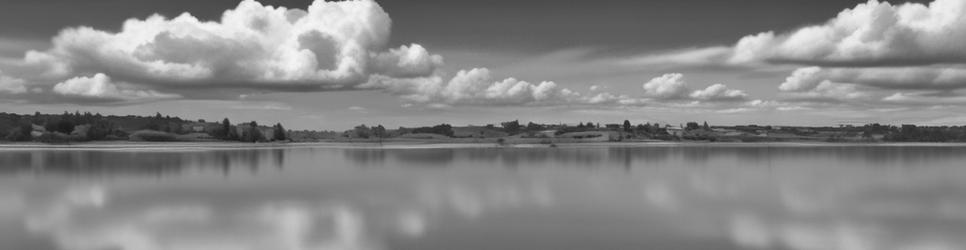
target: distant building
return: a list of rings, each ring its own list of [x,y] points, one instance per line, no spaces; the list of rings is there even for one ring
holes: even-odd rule
[[[756,136],[767,137],[769,135],[769,131],[768,130],[764,130],[760,129],[761,130],[757,130],[754,132],[758,135]]]
[[[181,130],[185,133],[206,133],[213,134],[216,130],[221,129],[222,124],[216,123],[193,122],[189,122],[181,125]]]
[[[667,133],[673,136],[683,136],[685,131],[684,129],[680,128],[668,127],[670,128],[666,128]]]

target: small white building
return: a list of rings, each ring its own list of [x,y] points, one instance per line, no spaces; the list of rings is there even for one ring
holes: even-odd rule
[[[685,130],[681,128],[666,128],[667,131],[670,135],[675,136],[683,136],[685,131]]]

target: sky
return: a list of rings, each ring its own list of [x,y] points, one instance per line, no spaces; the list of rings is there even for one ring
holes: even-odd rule
[[[691,1],[575,1],[367,0],[328,2],[320,0],[217,0],[205,1],[87,0],[5,0],[0,9],[0,111],[17,113],[83,111],[122,115],[163,113],[190,119],[280,122],[289,128],[342,130],[359,124],[381,124],[390,127],[443,123],[480,125],[515,119],[545,123],[620,122],[676,124],[702,120],[714,124],[832,125],[868,123],[950,125],[966,125],[966,0],[902,1],[803,0]]]

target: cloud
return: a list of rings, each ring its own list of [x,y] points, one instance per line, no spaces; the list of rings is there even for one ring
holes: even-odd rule
[[[796,69],[780,86],[781,91],[800,91],[812,89],[822,82],[826,81],[857,84],[884,89],[930,90],[950,90],[966,88],[966,66],[935,66],[901,67],[848,68],[825,68],[814,66]]]
[[[9,94],[22,94],[27,92],[26,82],[22,79],[12,77],[4,75],[2,71],[0,71],[0,94],[4,93]]]
[[[226,105],[231,105],[228,107],[232,109],[247,110],[258,110],[281,111],[289,111],[294,109],[289,105],[284,103],[267,101],[211,101],[210,103],[222,103]]]
[[[645,95],[661,99],[678,99],[686,97],[689,90],[686,86],[683,80],[683,74],[677,73],[671,73],[656,77],[643,84],[643,87]]]
[[[744,36],[731,46],[717,46],[686,49],[641,56],[625,61],[630,64],[695,66],[706,65],[728,65],[732,66],[749,65],[788,64],[827,66],[848,66],[852,67],[911,66],[966,63],[966,44],[954,42],[966,39],[966,19],[960,18],[966,14],[966,2],[959,0],[937,0],[927,5],[916,3],[892,4],[875,0],[869,1],[844,10],[822,24],[806,26],[785,33],[770,31]]]
[[[432,103],[454,105],[519,105],[565,103],[576,99],[581,94],[558,86],[555,82],[545,81],[538,84],[511,78],[500,80],[494,80],[489,70],[485,68],[476,68],[469,70],[461,70],[447,82],[440,76],[400,81],[389,78],[376,79],[365,86],[378,87],[385,87],[389,92],[409,101],[419,103]]]
[[[155,89],[175,89],[189,96],[198,88],[248,88],[281,91],[322,90],[352,88],[367,81],[371,74],[394,77],[421,77],[431,75],[442,63],[441,56],[430,54],[422,45],[412,44],[386,50],[390,33],[391,21],[387,13],[374,1],[365,0],[330,2],[319,0],[313,2],[306,10],[267,6],[253,0],[240,1],[236,8],[225,11],[219,21],[205,21],[185,13],[170,19],[156,14],[146,18],[126,20],[119,31],[114,32],[85,27],[66,28],[52,39],[52,48],[42,51],[28,51],[22,61],[5,66],[23,71],[43,72],[46,76],[62,80],[101,73],[120,81]]]
[[[729,67],[759,70],[765,69],[783,70],[792,65],[799,65],[779,86],[783,96],[790,97],[792,101],[826,101],[873,104],[888,100],[893,104],[905,103],[914,98],[916,103],[930,103],[923,98],[941,98],[936,96],[914,94],[920,91],[949,91],[952,95],[957,90],[966,88],[966,44],[955,42],[966,39],[966,17],[966,2],[958,0],[937,0],[928,4],[906,3],[897,5],[871,0],[844,10],[825,22],[784,32],[767,31],[743,37],[731,46],[718,46],[685,49],[639,56],[624,61],[631,65],[665,67]],[[680,98],[684,88],[672,81],[666,81],[661,84],[654,83],[650,95],[666,98]],[[931,103],[960,103],[948,97]],[[888,98],[895,90],[912,91]],[[663,91],[658,94],[657,86],[664,86]]]
[[[600,105],[629,106],[658,105],[667,101],[695,102],[744,100],[747,95],[743,91],[730,89],[720,84],[692,92],[684,83],[680,74],[663,76],[645,84],[643,94],[615,94],[601,91],[605,87],[595,87],[586,95],[561,86],[553,81],[528,82],[514,77],[498,78],[487,68],[463,69],[450,76],[442,70],[443,57],[432,53],[420,44],[412,43],[392,48],[388,46],[391,24],[390,16],[374,1],[364,0],[331,2],[316,0],[304,10],[264,5],[254,0],[243,0],[233,9],[226,10],[219,20],[200,20],[188,12],[171,18],[155,14],[143,19],[127,19],[118,31],[99,30],[91,27],[69,27],[53,37],[49,49],[28,51],[19,61],[0,61],[0,68],[13,70],[23,81],[0,86],[20,86],[7,91],[21,94],[32,88],[51,89],[49,94],[24,96],[34,102],[109,103],[123,104],[164,99],[231,99],[257,92],[316,91],[356,89],[383,90],[411,104],[424,104],[436,107],[506,105]],[[689,52],[669,58],[684,63],[699,63],[707,56],[721,57],[729,48],[723,46]]]
[[[631,66],[644,65],[661,68],[671,68],[675,66],[716,66],[724,64],[720,62],[727,61],[732,52],[732,48],[727,46],[713,46],[715,47],[695,48],[682,49],[642,55],[624,59],[619,61],[618,64]]]
[[[824,80],[819,74],[821,71],[821,67],[808,67],[806,68],[800,68],[795,70],[779,87],[780,90],[785,91],[792,91],[794,92],[811,90],[815,88],[818,84]]]
[[[53,91],[58,94],[66,96],[83,98],[98,101],[114,101],[118,100],[129,101],[139,101],[178,98],[180,95],[162,93],[152,90],[144,90],[126,89],[113,82],[109,76],[99,73],[91,77],[76,77],[57,84],[53,87]]]
[[[454,106],[491,106],[512,105],[535,106],[562,106],[600,108],[614,108],[652,106],[657,107],[695,109],[708,109],[731,108],[737,106],[745,106],[748,95],[744,91],[729,88],[723,84],[715,84],[702,89],[692,91],[685,82],[683,74],[671,73],[656,77],[642,85],[642,91],[637,93],[617,94],[601,90],[605,87],[597,85],[590,86],[588,94],[562,87],[553,82],[547,81],[537,84],[513,78],[506,78],[502,80],[495,80],[490,70],[483,68],[475,68],[470,70],[461,70],[448,80],[440,75],[415,79],[374,78],[375,80],[362,86],[368,88],[384,89],[389,93],[407,101],[402,107],[424,107],[446,108]],[[723,101],[731,104],[722,105]]]
[[[947,93],[923,92],[896,92],[881,99],[882,102],[890,104],[911,105],[966,105],[966,96],[964,96],[960,93],[955,93],[951,94]]]
[[[714,84],[702,90],[697,90],[691,93],[689,97],[700,100],[719,101],[737,100],[741,100],[745,99],[748,95],[742,90],[730,89],[724,84]]]
[[[930,66],[900,67],[846,68],[826,68],[815,66],[796,69],[779,87],[783,95],[794,101],[848,103],[877,107],[883,105],[898,105],[902,106],[919,105],[959,105],[966,104],[963,100],[961,89],[966,88],[966,69],[961,66],[937,67]]]
[[[856,102],[866,102],[875,100],[876,92],[853,84],[841,83],[837,83],[826,80],[809,89],[793,92],[786,92],[785,96],[790,97],[790,100],[800,102],[837,102],[841,103]]]
[[[889,3],[871,0],[842,11],[838,15],[823,24],[804,27],[788,33],[778,34],[766,32],[741,38],[734,48],[733,62],[770,61],[798,63],[816,65],[877,66],[890,65],[916,65],[946,63],[966,63],[966,44],[953,42],[966,39],[966,19],[960,18],[966,14],[966,2],[959,0],[937,0],[927,5],[912,3],[893,5]]]
[[[729,88],[723,84],[714,84],[702,89],[692,91],[687,85],[684,79],[684,75],[680,73],[669,73],[654,78],[643,84],[644,96],[660,100],[675,100],[698,101],[740,101],[745,100],[748,96],[744,91]]]
[[[437,67],[443,64],[443,58],[438,55],[432,55],[422,46],[418,44],[413,44],[409,46],[404,45],[397,49],[390,49],[388,52],[378,53],[373,56],[373,63],[374,71],[384,75],[399,77],[416,77],[427,76],[433,74]]]

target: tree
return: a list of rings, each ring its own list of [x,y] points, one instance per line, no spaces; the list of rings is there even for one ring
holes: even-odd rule
[[[530,121],[527,125],[526,129],[530,131],[536,131],[544,129],[544,127],[543,125],[531,122]]]
[[[55,132],[60,132],[66,134],[70,134],[73,130],[75,126],[75,124],[67,119],[62,119],[56,123]]]
[[[229,126],[229,130],[227,133],[227,139],[232,140],[240,140],[241,137],[240,136],[238,133],[237,129],[234,128],[236,127]]]
[[[706,130],[710,130],[710,128],[707,122],[705,121],[703,124],[703,128]]]
[[[454,131],[452,130],[452,126],[448,124],[441,124],[431,127],[423,127],[417,128],[413,130],[413,133],[429,133],[443,135],[452,137],[454,135]]]
[[[513,120],[515,121],[510,121],[501,123],[501,125],[508,134],[512,135],[518,133],[520,130],[521,126],[518,120]]]
[[[283,126],[279,123],[277,123],[274,127],[273,136],[274,140],[278,140],[282,141],[287,140],[286,133],[286,132]]]
[[[385,128],[381,125],[379,125],[377,126],[372,128],[372,134],[378,138],[384,138],[387,136],[387,132]]]
[[[371,130],[365,125],[364,124],[354,127],[353,132],[357,138],[369,138],[371,135]]]
[[[32,134],[31,136],[32,128],[32,124],[24,123],[10,130],[5,139],[11,141],[28,141],[32,139]]]
[[[242,140],[246,142],[252,142],[265,141],[265,138],[258,127],[258,126],[257,122],[253,121],[249,123],[249,128],[244,131],[243,132],[242,136]]]
[[[100,140],[105,138],[113,132],[114,128],[113,124],[108,121],[104,120],[96,120],[91,123],[87,133],[87,140]]]
[[[694,130],[700,128],[698,124],[699,123],[693,122],[688,122],[686,125],[686,130]]]
[[[219,136],[224,139],[235,139],[232,135],[236,134],[232,131],[232,127],[230,122],[228,118],[224,118],[222,122],[222,131]]]
[[[632,126],[628,119],[623,122],[623,130],[627,132],[631,132],[632,130]]]

